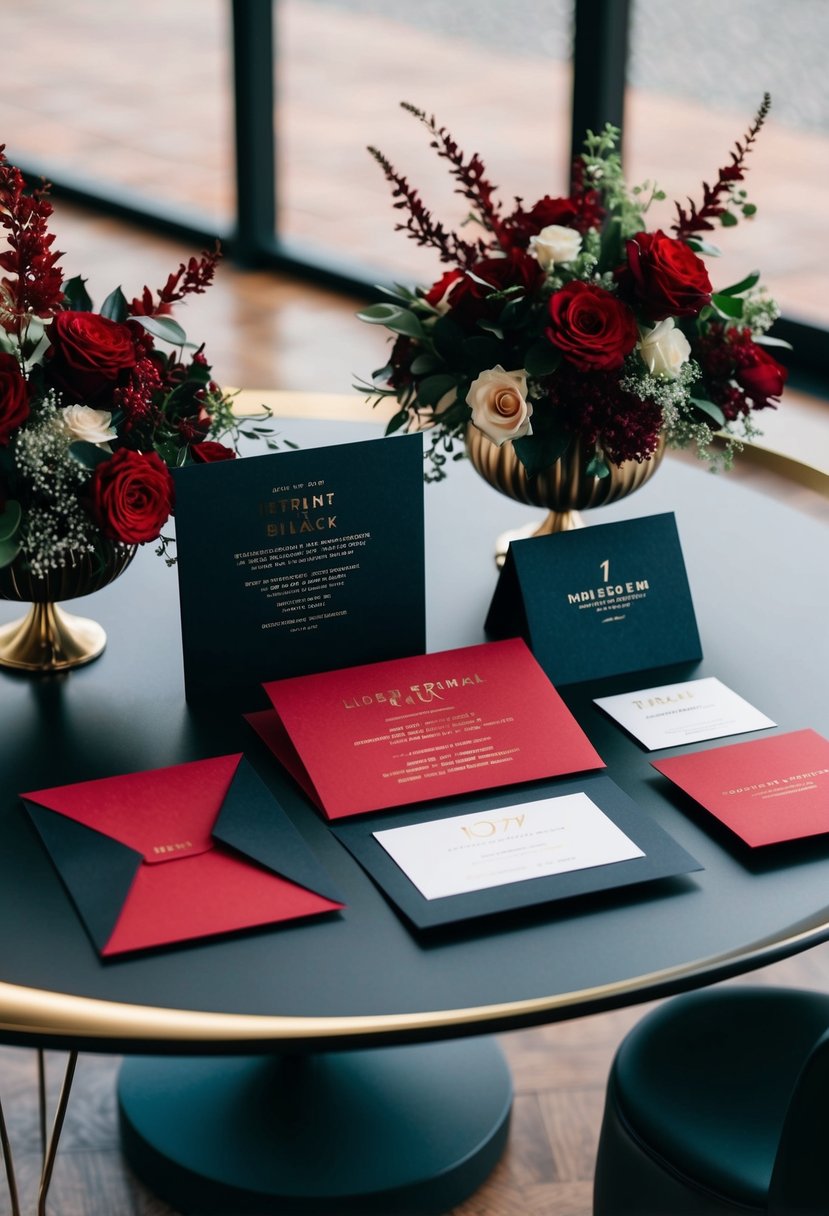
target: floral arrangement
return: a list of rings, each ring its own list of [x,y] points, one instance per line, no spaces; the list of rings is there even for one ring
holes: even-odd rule
[[[48,224],[52,210],[46,186],[28,192],[20,171],[9,163],[0,144],[0,223],[7,239],[0,253],[0,490],[0,568],[19,557],[37,578],[74,562],[78,554],[101,554],[111,544],[130,546],[160,539],[159,552],[167,556],[169,539],[160,534],[175,505],[171,467],[234,458],[239,429],[231,411],[231,400],[214,382],[203,350],[188,344],[182,328],[170,315],[173,304],[206,290],[213,278],[219,250],[188,259],[156,293],[147,288],[130,302],[117,287],[95,312],[81,277],[64,281]],[[233,447],[218,441],[230,435]]]
[[[448,231],[430,213],[413,187],[376,148],[368,148],[393,188],[394,205],[406,218],[395,226],[421,245],[433,248],[449,269],[426,290],[386,289],[389,300],[363,309],[361,319],[387,328],[395,335],[388,364],[360,387],[380,399],[393,396],[400,405],[387,430],[431,429],[426,479],[441,480],[448,459],[464,456],[453,448],[470,421],[498,445],[511,441],[529,476],[557,460],[574,441],[580,441],[590,475],[607,476],[610,464],[650,459],[663,438],[679,448],[695,443],[700,456],[729,465],[741,441],[758,433],[752,415],[778,403],[787,374],[767,348],[788,345],[766,334],[779,312],[753,272],[738,283],[714,290],[703,257],[719,253],[703,236],[718,224],[727,228],[757,211],[742,187],[747,157],[769,111],[767,94],[749,129],[711,185],[703,184],[701,203],[678,204],[671,233],[645,229],[648,208],[666,195],[649,182],[628,190],[622,173],[616,128],[588,134],[567,197],[544,197],[527,207],[521,199],[506,213],[477,153],[467,158],[444,127],[412,105],[401,105],[423,124],[472,212],[462,234]],[[722,452],[711,445],[717,431],[729,437]]]

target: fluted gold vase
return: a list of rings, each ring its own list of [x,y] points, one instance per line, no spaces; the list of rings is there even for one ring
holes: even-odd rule
[[[106,633],[97,622],[68,613],[58,607],[57,601],[77,598],[97,591],[118,577],[132,561],[137,547],[102,541],[94,554],[77,554],[63,567],[39,578],[26,568],[26,562],[20,555],[9,565],[0,570],[0,599],[31,603],[31,608],[25,616],[0,628],[0,666],[35,673],[67,670],[91,661],[100,655],[106,645]]]
[[[652,458],[641,462],[631,461],[609,466],[611,472],[603,478],[586,472],[594,451],[585,453],[577,439],[559,459],[533,477],[528,476],[511,443],[495,445],[477,428],[469,423],[465,438],[467,454],[476,471],[493,487],[519,502],[548,508],[548,515],[538,524],[532,523],[523,528],[504,532],[496,539],[496,563],[502,566],[510,541],[564,531],[584,526],[579,511],[608,504],[628,495],[644,485],[661,465],[665,447],[663,438]]]

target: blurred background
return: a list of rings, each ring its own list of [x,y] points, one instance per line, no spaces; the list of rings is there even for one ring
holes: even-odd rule
[[[829,200],[829,88],[825,66],[829,12],[826,0],[792,0],[783,12],[775,0],[690,0],[680,5],[658,0],[456,0],[144,0],[139,7],[122,0],[0,0],[6,54],[0,84],[0,135],[13,162],[54,182],[56,197],[95,209],[95,241],[88,244],[61,213],[55,223],[67,271],[83,270],[97,299],[119,280],[128,292],[141,276],[129,254],[143,233],[168,233],[187,251],[218,235],[235,263],[367,300],[374,282],[430,283],[439,273],[435,255],[395,232],[388,185],[365,149],[369,142],[381,148],[446,224],[461,221],[465,212],[423,130],[397,103],[406,99],[436,115],[467,153],[479,151],[505,202],[566,192],[571,154],[587,127],[621,123],[628,181],[656,180],[669,196],[652,218],[667,227],[675,199],[699,198],[701,180],[713,180],[768,90],[773,98],[771,117],[750,158],[749,198],[759,206],[756,219],[719,234],[725,257],[710,269],[721,286],[758,267],[787,319],[783,334],[795,341],[794,377],[825,374],[829,305],[823,252]],[[324,305],[304,337],[302,308],[268,294],[254,277],[224,317],[219,299],[198,301],[200,323],[220,330],[218,351],[210,347],[219,377],[235,383],[348,391],[353,378],[384,362],[382,337],[344,315],[335,323]],[[109,249],[98,216],[127,219],[131,226]],[[288,356],[297,343],[314,364],[311,384]],[[147,275],[154,263],[141,251]]]

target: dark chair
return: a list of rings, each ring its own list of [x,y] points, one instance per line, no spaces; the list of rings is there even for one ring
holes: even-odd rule
[[[594,1216],[718,1216],[767,1212],[776,1216],[828,1216],[829,1199],[829,996],[806,991],[728,986],[669,1000],[645,1017],[620,1044],[610,1075],[595,1176]]]

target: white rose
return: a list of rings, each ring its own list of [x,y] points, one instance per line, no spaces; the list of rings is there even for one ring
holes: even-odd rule
[[[483,371],[470,386],[466,399],[472,410],[471,422],[498,446],[509,440],[532,434],[530,419],[533,407],[526,401],[527,385],[526,374],[523,370],[507,371],[498,364],[492,369]]]
[[[112,416],[111,412],[77,404],[66,407],[62,412],[63,423],[73,441],[83,441],[99,445],[105,444],[117,437],[117,432],[111,425]]]
[[[690,345],[684,334],[676,326],[673,318],[669,317],[661,321],[652,329],[640,329],[640,337],[639,349],[641,357],[651,374],[666,379],[676,379],[683,364],[688,360],[691,350]]]
[[[551,225],[544,227],[537,235],[530,237],[530,247],[542,268],[548,270],[558,263],[567,263],[573,261],[579,254],[582,242],[581,236],[575,229],[559,225]]]

